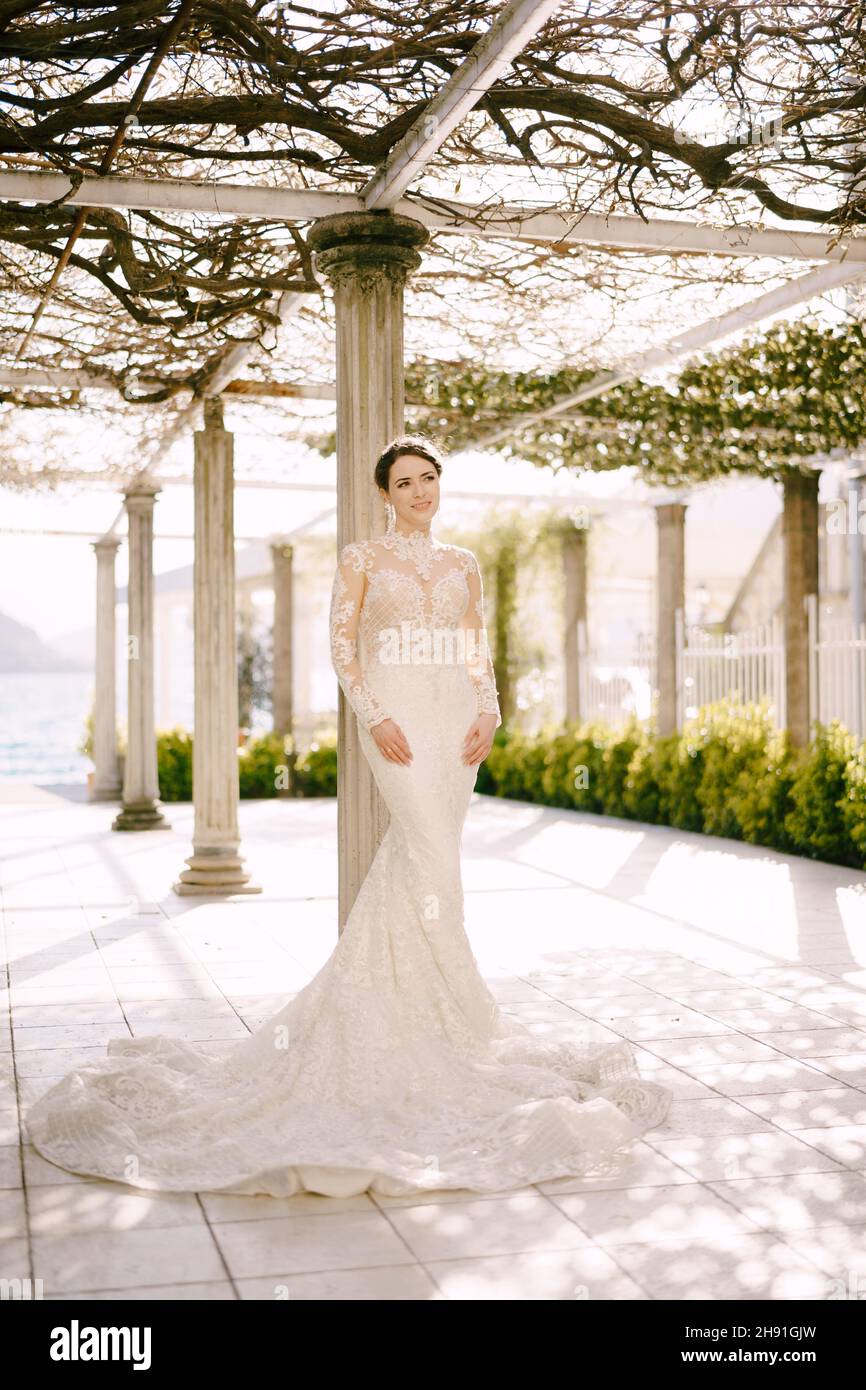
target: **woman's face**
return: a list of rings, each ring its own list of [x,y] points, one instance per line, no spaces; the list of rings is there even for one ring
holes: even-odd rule
[[[400,457],[391,465],[387,498],[395,508],[397,521],[402,523],[403,529],[413,528],[426,530],[439,507],[440,497],[439,477],[435,466],[427,460],[417,455],[407,454]]]

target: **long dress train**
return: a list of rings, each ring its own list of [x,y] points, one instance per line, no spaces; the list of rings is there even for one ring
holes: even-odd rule
[[[603,1174],[620,1165],[636,1138],[663,1121],[672,1097],[667,1089],[640,1076],[630,1043],[605,1046],[543,1040],[500,1010],[478,969],[464,929],[460,839],[478,769],[461,762],[462,739],[480,711],[499,713],[493,670],[485,645],[481,576],[473,553],[419,532],[409,537],[396,531],[342,549],[331,596],[331,650],[335,672],[357,718],[360,742],[391,816],[389,825],[331,956],[317,974],[282,1010],[223,1055],[163,1036],[110,1041],[106,1058],[75,1068],[31,1106],[25,1119],[30,1141],[45,1158],[69,1170],[147,1189],[291,1195],[301,1190],[341,1197],[370,1190],[388,1196],[439,1189],[506,1190],[557,1177]],[[388,716],[396,721],[412,749],[411,764],[390,762],[379,750],[369,730]]]

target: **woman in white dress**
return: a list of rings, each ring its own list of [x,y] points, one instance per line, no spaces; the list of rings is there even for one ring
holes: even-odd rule
[[[484,626],[482,579],[473,553],[435,539],[430,524],[439,507],[442,461],[428,440],[406,436],[388,446],[374,474],[389,507],[390,524],[383,536],[343,546],[334,578],[330,619],[332,663],[357,719],[360,742],[390,813],[389,825],[330,958],[307,985],[255,1033],[221,1056],[164,1036],[111,1041],[107,1058],[76,1068],[32,1105],[26,1118],[29,1139],[44,1157],[69,1170],[151,1189],[292,1195],[302,1190],[339,1197],[369,1190],[386,1196],[441,1189],[499,1192],[558,1177],[599,1174],[618,1167],[639,1135],[661,1123],[671,1102],[669,1090],[640,1076],[630,1044],[597,1045],[543,1040],[501,1011],[480,974],[464,929],[459,843],[479,764],[487,755],[501,718]]]

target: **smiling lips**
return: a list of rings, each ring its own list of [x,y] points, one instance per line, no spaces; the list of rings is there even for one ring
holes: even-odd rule
[[[417,504],[413,504],[414,509],[424,509],[430,505],[429,501],[423,503]]]

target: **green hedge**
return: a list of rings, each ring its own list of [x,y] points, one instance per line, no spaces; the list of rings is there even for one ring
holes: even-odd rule
[[[272,733],[249,740],[238,753],[240,797],[246,799],[291,795],[303,797],[335,796],[337,788],[336,737],[330,734],[315,740],[307,751],[300,757],[293,752],[291,741]],[[157,733],[157,756],[160,797],[163,802],[185,801],[192,799],[192,736],[186,729],[177,728]]]
[[[765,705],[743,705],[722,701],[702,708],[677,736],[656,737],[635,721],[618,730],[594,722],[545,730],[534,736],[497,729],[492,751],[480,771],[475,790],[495,795],[665,825],[730,838],[858,868],[866,867],[866,750],[837,722],[817,727],[809,749],[792,750],[787,734],[775,730]]]
[[[171,802],[191,800],[192,794],[192,742],[190,734],[183,728],[175,728],[171,730],[157,732],[157,766],[160,798],[164,802]]]
[[[330,735],[313,743],[296,765],[296,782],[299,795],[306,797],[319,796],[337,796],[337,746],[336,735]]]
[[[482,793],[703,832],[854,867],[866,867],[866,750],[837,722],[817,728],[809,749],[792,750],[786,734],[776,731],[765,706],[720,702],[702,708],[678,735],[660,738],[636,722],[616,730],[597,722],[546,729],[532,736],[498,727],[490,755],[479,768],[475,789]],[[334,733],[316,739],[302,756],[295,755],[282,737],[271,733],[250,741],[238,754],[241,798],[337,795],[337,751]],[[192,738],[186,730],[174,729],[157,734],[160,794],[163,801],[190,800],[192,792]]]

